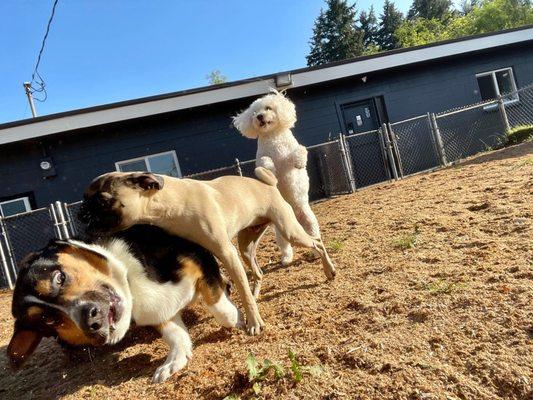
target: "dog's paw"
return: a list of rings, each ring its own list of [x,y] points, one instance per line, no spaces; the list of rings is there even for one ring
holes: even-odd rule
[[[260,166],[265,168],[269,170],[276,175],[276,168],[272,158],[271,158],[267,156],[261,156],[257,165],[258,167]]]
[[[293,252],[292,247],[288,247],[282,254],[281,263],[283,266],[287,266],[291,264],[293,260]]]
[[[246,328],[246,332],[251,336],[259,335],[264,328],[265,324],[259,315],[258,317],[255,321],[249,320],[247,323]]]
[[[298,169],[302,169],[306,168],[307,164],[307,151],[305,147],[301,146],[293,152],[292,156],[294,167]]]
[[[171,361],[167,361],[156,370],[152,379],[152,383],[160,383],[165,381],[171,376],[175,373],[184,368],[187,363],[187,357],[184,355],[179,355],[175,360]]]

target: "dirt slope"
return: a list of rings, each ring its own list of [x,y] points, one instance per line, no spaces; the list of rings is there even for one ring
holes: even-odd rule
[[[30,398],[104,399],[168,399],[221,398],[233,393],[247,399],[253,393],[247,380],[245,360],[251,350],[261,362],[265,357],[288,367],[287,351],[292,348],[304,370],[303,380],[297,384],[291,376],[279,380],[271,373],[260,385],[260,398],[280,399],[533,399],[533,143],[481,155],[456,167],[357,192],[351,195],[325,201],[314,206],[339,272],[334,283],[326,283],[318,262],[300,250],[292,267],[281,268],[271,237],[261,250],[260,257],[266,272],[259,308],[268,327],[260,337],[249,337],[240,332],[220,329],[199,305],[185,316],[195,347],[193,359],[185,370],[162,385],[150,385],[150,377],[166,355],[167,347],[150,329],[136,329],[119,346],[67,356],[55,342],[46,341],[23,370],[15,376],[6,365],[5,348],[11,335],[10,292],[0,296],[0,399]]]

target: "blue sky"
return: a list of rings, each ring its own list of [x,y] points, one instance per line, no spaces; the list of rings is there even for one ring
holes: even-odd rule
[[[41,115],[207,85],[206,75],[217,68],[231,81],[305,66],[313,24],[323,4],[323,0],[176,0],[172,1],[108,0],[60,0],[41,63],[40,71],[47,84],[48,98],[44,103],[36,102],[37,112]],[[0,5],[0,123],[32,117],[21,83],[30,79],[54,0],[1,0]],[[368,9],[372,3],[379,14],[384,1],[359,0],[358,9]],[[408,0],[397,0],[396,4],[404,13],[412,2]]]

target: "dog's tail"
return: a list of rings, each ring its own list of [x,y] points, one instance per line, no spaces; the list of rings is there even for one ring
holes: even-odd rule
[[[269,170],[263,167],[256,167],[254,171],[256,177],[260,180],[268,185],[272,186],[276,186],[278,182],[278,181],[274,174]]]

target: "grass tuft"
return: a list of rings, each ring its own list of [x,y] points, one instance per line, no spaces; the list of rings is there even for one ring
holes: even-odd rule
[[[517,166],[520,167],[528,165],[533,165],[533,157],[530,157],[526,158],[517,163]]]
[[[336,239],[329,242],[328,246],[332,252],[338,252],[343,249],[344,245],[345,245],[344,240]]]
[[[443,279],[439,279],[430,283],[426,287],[430,294],[434,295],[443,294],[450,294],[464,288],[464,283],[450,282]]]
[[[420,232],[418,226],[415,226],[414,231],[410,233],[401,235],[395,239],[394,246],[399,249],[404,250],[415,248],[419,240],[419,236]]]
[[[533,141],[533,125],[520,125],[522,126],[517,126],[507,132],[507,144],[510,145],[519,143],[524,142],[529,142]]]

